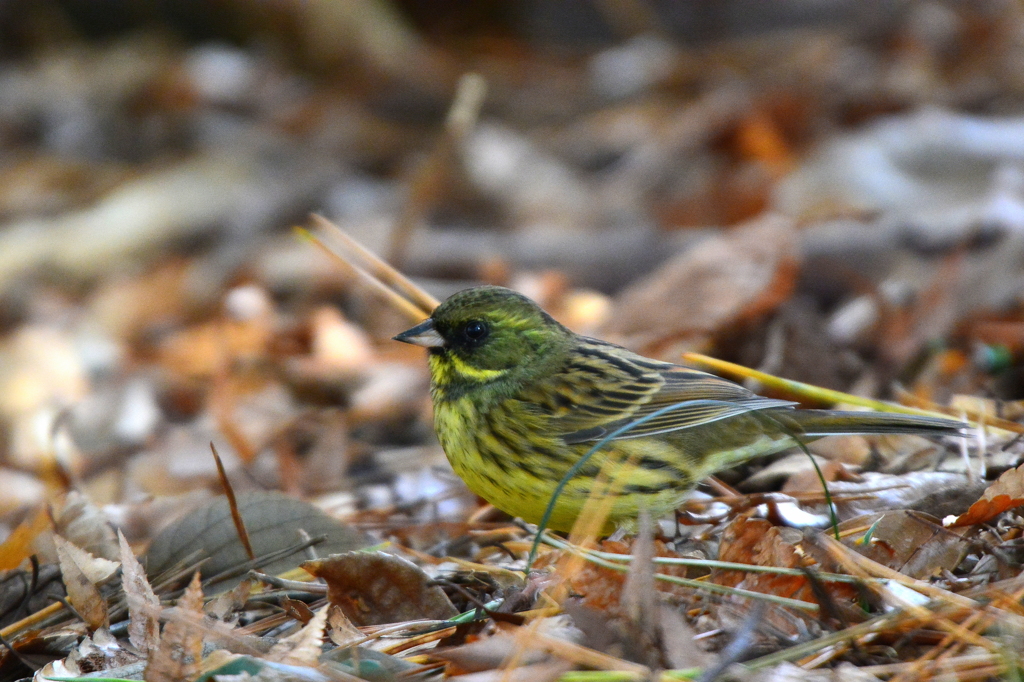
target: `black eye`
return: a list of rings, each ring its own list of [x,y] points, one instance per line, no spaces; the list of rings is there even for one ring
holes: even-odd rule
[[[474,321],[467,322],[463,329],[463,334],[467,340],[474,343],[478,343],[487,337],[489,330],[488,326],[483,322],[474,320]]]

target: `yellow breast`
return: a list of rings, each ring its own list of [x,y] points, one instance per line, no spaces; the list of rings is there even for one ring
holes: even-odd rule
[[[481,414],[470,398],[435,402],[435,430],[455,472],[473,492],[503,511],[532,523],[539,522],[558,484],[572,466],[592,447],[593,443],[566,445],[561,439],[545,437],[541,418],[516,409],[516,401],[507,401]],[[681,502],[691,484],[687,481],[675,479],[666,471],[645,469],[636,464],[646,455],[660,458],[671,456],[671,446],[660,440],[643,438],[619,441],[596,452],[585,467],[560,493],[549,527],[556,530],[569,531],[595,487],[597,472],[612,480],[606,490],[613,497],[605,530],[610,531],[619,525],[633,522],[643,507],[656,515],[668,512]]]

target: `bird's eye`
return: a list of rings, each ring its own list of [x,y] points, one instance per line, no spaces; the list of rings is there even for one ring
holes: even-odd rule
[[[488,336],[489,331],[488,327],[484,322],[474,320],[467,323],[464,328],[463,331],[465,338],[471,342],[478,343]]]

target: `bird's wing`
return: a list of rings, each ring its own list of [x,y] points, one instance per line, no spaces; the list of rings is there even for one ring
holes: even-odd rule
[[[662,373],[665,383],[650,401],[640,406],[633,414],[617,423],[605,424],[601,434],[590,434],[582,440],[596,440],[619,428],[643,419],[642,423],[633,426],[615,438],[632,438],[655,435],[705,424],[750,412],[774,408],[792,408],[796,403],[759,396],[732,382],[707,373],[681,368],[674,368]]]
[[[634,438],[660,434],[701,425],[753,411],[789,407],[796,403],[761,397],[732,382],[710,374],[648,359],[612,345],[590,341],[575,353],[565,372],[546,381],[553,415],[549,426],[568,443],[595,441],[629,424],[645,419],[614,438]]]

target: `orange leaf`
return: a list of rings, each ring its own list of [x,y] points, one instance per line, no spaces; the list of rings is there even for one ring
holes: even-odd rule
[[[4,542],[0,546],[0,571],[16,568],[33,553],[32,544],[33,540],[44,531],[51,527],[51,520],[45,509],[40,509],[35,515],[19,524]]]
[[[796,568],[804,564],[793,543],[783,537],[783,532],[766,520],[738,516],[726,529],[723,535],[718,558],[723,561],[784,568]],[[722,571],[715,574],[714,582],[733,587],[741,585],[749,590],[812,602],[816,601],[805,577],[786,575]]]
[[[804,541],[800,532],[793,529],[774,526],[768,520],[738,516],[729,525],[723,534],[718,557],[722,561],[783,568],[805,568],[831,570],[831,566],[822,566],[813,558],[814,554]],[[712,580],[720,584],[821,604],[822,600],[807,577],[791,575],[720,570],[712,572]],[[830,604],[822,605],[842,608],[843,604],[851,603],[856,597],[856,592],[848,583],[824,582],[819,587],[827,592]]]
[[[970,507],[967,512],[950,521],[947,517],[943,524],[949,527],[957,527],[985,523],[1006,511],[1024,505],[1024,464],[1014,469],[1006,471],[991,485],[986,489],[981,498]]]

